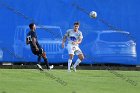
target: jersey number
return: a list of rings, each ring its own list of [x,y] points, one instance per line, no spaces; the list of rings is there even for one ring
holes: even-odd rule
[[[32,41],[32,40],[31,36],[27,36],[26,39],[28,42]]]

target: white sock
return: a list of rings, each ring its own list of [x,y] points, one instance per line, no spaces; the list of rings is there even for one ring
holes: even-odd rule
[[[78,58],[75,63],[74,66],[75,69],[76,67],[76,66],[82,61]]]
[[[72,63],[72,60],[70,59],[68,59],[68,70],[70,70],[70,67]]]

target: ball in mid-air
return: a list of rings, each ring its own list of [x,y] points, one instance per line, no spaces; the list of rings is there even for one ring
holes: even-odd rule
[[[91,11],[89,14],[90,17],[92,18],[96,18],[97,17],[97,13],[95,11]]]

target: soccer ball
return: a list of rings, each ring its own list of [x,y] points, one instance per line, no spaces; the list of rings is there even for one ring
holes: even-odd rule
[[[90,17],[92,18],[96,18],[97,17],[97,13],[95,11],[91,11],[89,14]]]

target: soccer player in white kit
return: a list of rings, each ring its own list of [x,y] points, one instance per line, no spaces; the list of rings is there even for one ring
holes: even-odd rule
[[[80,48],[79,49],[79,45],[82,41],[83,37],[82,32],[78,30],[80,25],[80,23],[79,22],[75,22],[74,24],[74,28],[72,29],[68,29],[66,33],[63,38],[62,43],[62,48],[64,48],[65,43],[68,38],[68,42],[67,47],[69,55],[68,64],[68,72],[71,72],[70,68],[72,63],[72,60],[75,54],[78,55],[78,58],[72,68],[73,68],[73,69],[76,73],[76,68],[79,63],[81,63],[81,62],[84,58],[84,56]]]

